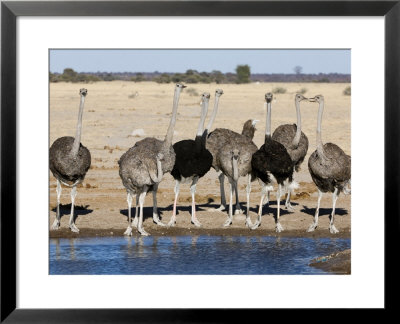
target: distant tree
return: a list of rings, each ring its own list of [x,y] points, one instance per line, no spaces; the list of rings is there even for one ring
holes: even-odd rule
[[[239,65],[236,67],[237,83],[249,83],[250,81],[250,66],[248,65]]]
[[[158,83],[170,83],[171,81],[171,80],[170,76],[166,73],[162,73],[160,76],[156,77],[154,81],[156,81]]]
[[[300,66],[295,66],[293,69],[296,75],[300,75],[302,72],[303,68]]]
[[[135,77],[133,77],[132,76],[131,81],[138,82],[144,81],[145,79],[143,75],[143,73],[136,73]]]

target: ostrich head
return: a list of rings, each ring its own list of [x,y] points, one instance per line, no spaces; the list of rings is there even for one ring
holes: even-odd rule
[[[297,93],[295,96],[295,101],[298,102],[302,101],[303,100],[307,100],[309,99],[305,97],[301,94]]]
[[[317,95],[312,98],[308,98],[308,101],[313,102],[323,103],[324,102],[324,98],[323,95]]]
[[[233,149],[231,153],[232,155],[232,159],[237,160],[238,160],[240,155],[240,151],[237,149]]]
[[[207,102],[208,102],[210,98],[210,93],[206,92],[204,92],[201,96],[200,106],[204,101]]]
[[[271,103],[273,98],[273,94],[271,93],[266,93],[265,95],[265,99],[267,103]]]
[[[87,89],[83,88],[81,88],[80,91],[80,95],[82,96],[86,96],[87,94]]]
[[[215,94],[217,96],[221,96],[223,94],[223,90],[221,89],[216,89]]]
[[[157,162],[158,161],[163,161],[164,159],[164,154],[160,152],[156,155]]]
[[[186,86],[180,83],[177,83],[176,86],[176,88],[178,88],[182,90],[182,89],[186,88]]]

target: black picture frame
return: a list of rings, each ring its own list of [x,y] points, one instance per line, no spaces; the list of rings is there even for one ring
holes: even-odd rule
[[[100,1],[65,2],[53,1],[1,1],[1,242],[1,315],[0,319],[2,323],[98,323],[115,322],[119,323],[156,321],[157,322],[234,322],[238,320],[237,314],[243,310],[225,310],[221,309],[211,311],[182,309],[178,310],[82,309],[16,309],[16,203],[17,180],[16,167],[16,80],[16,19],[20,16],[250,16],[384,16],[385,22],[385,193],[385,310],[396,308],[396,298],[389,298],[397,290],[399,281],[394,264],[396,257],[389,257],[392,239],[399,237],[400,222],[399,215],[399,151],[400,65],[400,0],[389,1],[260,1]],[[141,294],[132,293],[132,304]],[[260,315],[259,312],[252,313],[252,317]]]

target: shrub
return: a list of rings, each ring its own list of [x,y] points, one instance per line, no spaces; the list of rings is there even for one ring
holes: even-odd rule
[[[345,88],[343,92],[343,95],[350,96],[351,94],[351,86],[349,86]]]
[[[277,87],[275,88],[271,91],[275,94],[282,94],[286,93],[287,90],[285,88],[281,87]]]
[[[308,91],[307,90],[306,88],[301,88],[301,89],[297,91],[297,93],[304,94]]]
[[[185,91],[191,96],[199,96],[199,95],[196,89],[194,88],[189,88]]]
[[[238,65],[236,68],[237,81],[235,81],[239,84],[244,83],[249,83],[250,81],[250,66],[246,65]]]

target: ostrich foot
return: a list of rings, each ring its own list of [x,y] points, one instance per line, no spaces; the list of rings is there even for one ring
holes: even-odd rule
[[[154,213],[156,214],[153,214],[153,222],[158,225],[161,226],[166,226],[166,224],[162,223],[162,222],[159,217],[158,214]]]
[[[129,226],[124,233],[124,235],[128,236],[132,236],[132,228],[133,227]]]
[[[132,223],[132,226],[136,228],[137,228],[138,224],[138,218],[135,217]]]
[[[176,223],[176,218],[173,216],[167,225],[169,227],[174,227]]]
[[[73,222],[70,226],[69,226],[72,232],[79,233],[79,230]]]
[[[330,225],[329,229],[331,234],[335,234],[339,232],[339,229],[338,231],[334,225]]]
[[[312,232],[317,228],[317,224],[316,223],[312,223],[309,227],[307,231],[308,232]]]
[[[284,230],[281,224],[278,222],[277,224],[276,222],[275,230],[278,234],[279,233],[283,231]]]
[[[250,227],[251,230],[255,230],[256,229],[260,226],[261,222],[257,221],[256,222],[252,227]]]
[[[252,228],[254,225],[253,226],[252,222],[250,218],[247,218],[245,224],[248,228]]]
[[[229,218],[228,218],[223,225],[223,227],[227,227],[231,225],[232,224],[232,220]]]
[[[138,232],[143,236],[149,236],[150,234],[145,231],[144,228],[140,228],[142,229],[138,229]]]
[[[191,223],[195,225],[197,227],[201,227],[201,223],[196,219],[198,218],[192,218],[191,221]]]
[[[289,211],[291,212],[295,212],[295,208],[289,203],[287,204],[285,204],[285,208]]]
[[[240,208],[236,209],[235,210],[235,215],[239,215],[244,213],[244,211]]]
[[[58,230],[60,227],[60,222],[56,219],[53,223],[51,227],[52,230]]]

